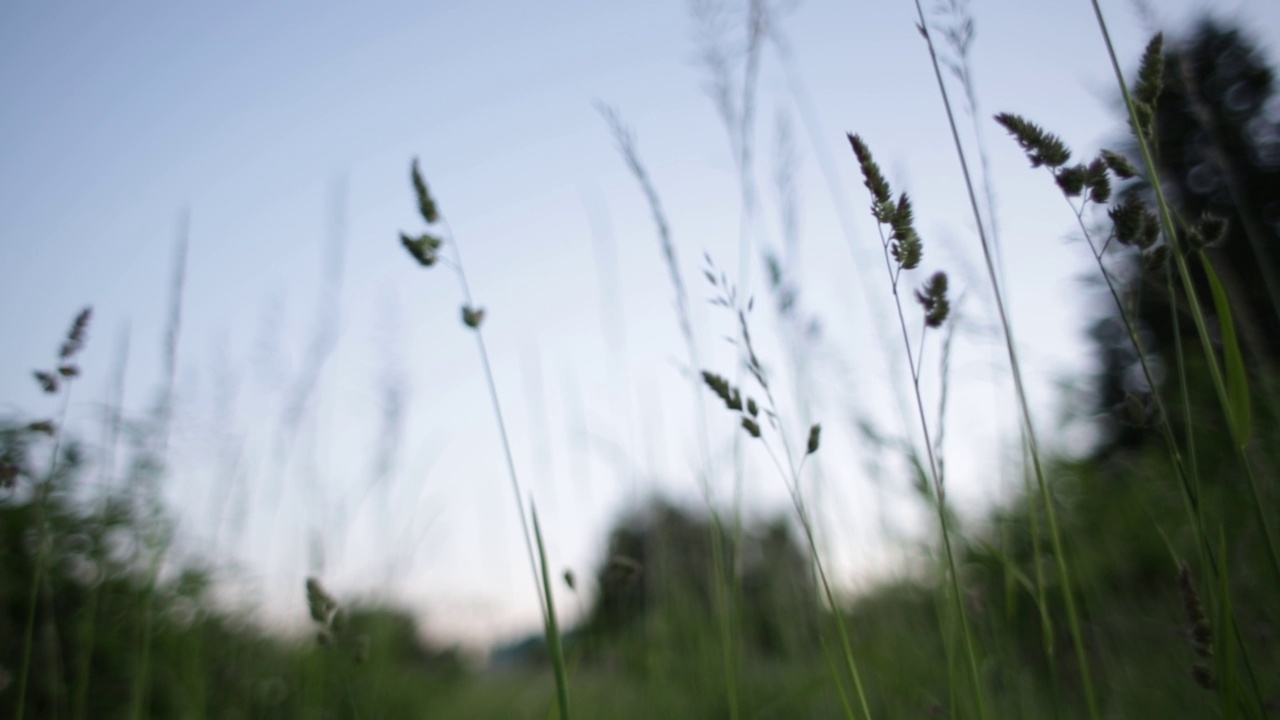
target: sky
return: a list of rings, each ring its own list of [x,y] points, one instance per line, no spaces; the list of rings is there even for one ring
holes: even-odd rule
[[[458,279],[446,268],[418,269],[398,244],[399,231],[421,231],[407,176],[416,156],[450,226],[478,303],[523,491],[536,502],[554,564],[590,577],[612,519],[655,491],[699,505],[697,421],[670,281],[645,198],[618,153],[598,104],[613,106],[629,126],[669,219],[703,366],[731,374],[733,319],[705,301],[704,252],[757,302],[752,315],[765,363],[776,370],[787,437],[798,443],[810,422],[823,422],[824,446],[807,482],[819,509],[827,555],[847,590],[897,571],[905,546],[928,537],[928,524],[901,465],[868,450],[854,424],[867,419],[887,436],[919,437],[895,409],[905,378],[883,259],[845,131],[863,135],[895,188],[911,192],[926,250],[925,271],[949,270],[961,320],[948,370],[947,495],[973,524],[1017,482],[1004,459],[1017,428],[973,221],[913,3],[808,0],[774,13],[787,53],[766,44],[757,85],[752,176],[760,202],[745,224],[735,158],[699,61],[698,26],[686,2],[565,2],[5,3],[0,15],[0,337],[0,413],[42,417],[55,412],[29,375],[49,363],[76,310],[93,305],[93,327],[67,423],[103,457],[102,414],[119,387],[129,416],[143,418],[159,396],[176,246],[187,243],[165,500],[179,523],[174,556],[216,562],[237,597],[276,622],[302,621],[303,577],[319,573],[340,597],[392,596],[421,614],[430,632],[446,639],[484,644],[534,628],[538,611],[486,384],[471,333],[460,324]],[[1054,449],[1086,448],[1092,425],[1064,420],[1082,405],[1090,362],[1084,333],[1101,300],[1083,281],[1092,265],[1062,198],[988,118],[997,111],[1018,112],[1060,134],[1082,157],[1121,140],[1114,81],[1089,2],[1016,3],[975,0],[972,61],[982,142],[989,156],[1006,283],[1038,427]],[[775,319],[760,254],[784,246],[778,167],[793,167],[801,309],[821,323],[821,343],[800,348]],[[1120,56],[1130,71],[1154,26],[1174,32],[1204,4],[1182,0],[1151,3],[1103,2]],[[759,448],[746,447],[743,492],[749,513],[786,512],[786,489]],[[705,397],[716,501],[732,499],[733,420]],[[1280,6],[1269,0],[1231,0],[1211,4],[1265,41],[1280,32]],[[931,409],[941,390],[939,337],[925,340],[924,389]],[[726,2],[729,44],[741,45],[746,14]],[[561,589],[570,615],[588,601]],[[973,127],[962,112],[961,132],[974,153]],[[812,370],[793,383],[795,357]],[[751,272],[738,274],[745,237]]]

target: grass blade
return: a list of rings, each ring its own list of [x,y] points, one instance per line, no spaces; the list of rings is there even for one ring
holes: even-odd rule
[[[546,612],[546,638],[551,655],[556,681],[559,715],[562,720],[569,720],[570,716],[566,666],[564,656],[555,608],[544,543],[536,510],[531,503],[531,514],[536,545],[540,566],[543,595]]]
[[[1250,396],[1246,371],[1236,334],[1229,300],[1222,284],[1207,256],[1202,252],[1200,256],[1203,268],[1208,279],[1219,324],[1223,349],[1230,420],[1234,427],[1233,438],[1242,448],[1248,445],[1252,418]]]

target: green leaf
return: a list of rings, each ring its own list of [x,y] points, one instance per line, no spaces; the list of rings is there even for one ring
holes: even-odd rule
[[[557,690],[557,706],[561,720],[570,720],[567,673],[561,637],[557,619],[545,547],[538,517],[531,498],[530,507],[540,568],[546,616],[545,636],[552,661]]]
[[[1251,403],[1247,377],[1235,330],[1230,304],[1224,288],[1206,255],[1200,252],[1202,264],[1209,282],[1220,327],[1224,356],[1230,419],[1235,440],[1241,448],[1248,444],[1251,431]]]

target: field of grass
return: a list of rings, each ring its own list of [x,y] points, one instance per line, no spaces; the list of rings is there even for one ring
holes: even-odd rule
[[[165,471],[172,397],[163,395],[152,416],[131,426],[127,484],[98,489],[94,456],[62,426],[94,318],[86,308],[36,379],[62,415],[5,418],[0,437],[0,716],[21,720],[113,718],[905,718],[1263,718],[1280,716],[1280,458],[1276,347],[1280,305],[1240,270],[1269,274],[1280,222],[1257,222],[1245,171],[1231,183],[1233,159],[1242,154],[1208,86],[1216,75],[1199,75],[1183,45],[1156,35],[1140,59],[1115,55],[1100,5],[1093,3],[1131,130],[1126,148],[1073,153],[1053,131],[1053,118],[969,117],[976,104],[967,55],[974,25],[964,2],[950,1],[942,21],[917,4],[919,25],[953,137],[978,244],[971,249],[991,288],[1002,359],[1017,401],[1004,409],[1017,429],[1021,460],[1002,470],[1022,479],[1021,489],[977,522],[963,522],[950,502],[941,447],[954,289],[915,224],[911,194],[883,169],[873,139],[849,129],[847,156],[866,186],[846,202],[874,220],[883,257],[887,337],[871,339],[901,344],[903,406],[922,440],[894,445],[868,429],[866,436],[913,470],[917,500],[932,522],[927,541],[895,578],[853,595],[833,576],[808,479],[834,437],[818,423],[796,432],[782,388],[775,367],[804,368],[802,357],[774,357],[755,335],[764,303],[738,292],[752,254],[744,231],[743,269],[725,270],[706,256],[695,293],[707,290],[737,353],[733,366],[706,367],[691,317],[687,259],[694,250],[675,245],[657,188],[623,117],[605,106],[601,114],[654,217],[658,250],[667,262],[697,417],[701,455],[688,473],[708,502],[692,508],[655,498],[619,520],[601,546],[599,570],[591,579],[564,574],[544,542],[542,521],[510,447],[484,332],[487,311],[466,281],[462,250],[430,188],[449,179],[426,177],[414,160],[405,192],[423,221],[398,239],[426,282],[458,282],[459,322],[474,341],[508,474],[503,501],[518,504],[530,593],[539,594],[542,633],[494,652],[486,663],[424,639],[409,609],[352,602],[311,577],[296,598],[310,615],[305,633],[287,634],[218,601],[219,573],[174,561],[170,550],[178,533],[156,489]],[[1097,409],[1105,430],[1089,453],[1065,457],[1038,436],[1053,430],[1026,398],[1018,344],[1005,299],[983,144],[968,141],[971,123],[987,124],[1028,155],[1025,179],[1059,189],[1066,221],[1076,220],[1108,299],[1113,352],[1127,381]],[[750,173],[755,72],[768,38],[766,4],[752,1],[741,67],[711,67],[726,95],[720,110],[738,159],[744,218],[757,200]],[[728,416],[738,429],[732,463],[758,463],[786,489],[789,503],[775,518],[748,518],[741,497],[714,503],[707,485],[712,458],[707,419]],[[1189,116],[1218,129],[1195,140],[1213,148],[1232,191],[1228,218],[1176,194],[1177,121]],[[766,257],[782,324],[804,325],[786,302],[786,268]],[[564,585],[587,605],[581,622],[565,622]],[[1258,122],[1280,144],[1280,119],[1261,110]],[[1258,150],[1267,172],[1280,173],[1280,160]]]

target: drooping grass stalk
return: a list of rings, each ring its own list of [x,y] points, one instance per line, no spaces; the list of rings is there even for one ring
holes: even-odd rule
[[[1224,414],[1237,458],[1245,474],[1258,524],[1264,536],[1269,559],[1276,578],[1280,580],[1280,553],[1267,516],[1253,465],[1246,452],[1250,439],[1249,398],[1239,348],[1234,342],[1234,332],[1228,332],[1231,325],[1231,312],[1209,259],[1201,248],[1197,253],[1215,296],[1215,306],[1223,332],[1224,357],[1231,385],[1224,378],[1208,327],[1204,312],[1188,268],[1182,245],[1178,238],[1173,211],[1165,195],[1153,149],[1148,141],[1136,102],[1125,79],[1098,0],[1091,0],[1098,26],[1108,53],[1116,80],[1121,90],[1147,174],[1158,208],[1159,221],[1191,313],[1219,402]]]
[[[964,606],[954,554],[943,483],[936,450],[923,400],[921,377],[925,332],[930,328],[940,327],[947,319],[950,305],[946,298],[947,279],[944,273],[936,273],[916,296],[926,313],[921,326],[921,340],[916,352],[913,347],[900,293],[902,272],[918,267],[922,254],[922,245],[913,225],[913,212],[907,195],[903,192],[895,203],[888,184],[861,138],[850,133],[849,139],[872,197],[872,213],[877,222],[886,270],[889,278],[903,344],[908,362],[919,423],[923,436],[926,456],[951,588],[954,610],[960,624],[978,716],[986,718],[985,702],[976,651]],[[884,225],[890,226],[890,234],[885,234]]]
[[[459,246],[451,229],[429,192],[415,160],[410,171],[420,215],[428,225],[440,225],[444,232],[444,238],[427,231],[416,238],[401,233],[401,243],[421,266],[428,268],[439,262],[451,268],[458,277],[463,297],[462,322],[474,332],[490,400],[498,428],[512,494],[519,517],[528,561],[545,626],[550,629],[555,626],[548,621],[549,608],[543,594],[543,587],[523,499],[524,495],[518,476],[493,372],[482,329],[485,311],[476,305],[465,272]],[[438,255],[446,239],[454,254],[451,261]],[[562,656],[555,671],[564,672]],[[559,643],[559,638],[547,637],[548,644]]]
[[[710,538],[718,630],[725,675],[727,701],[731,720],[737,720],[740,714],[739,701],[735,614],[735,584],[726,579],[723,542],[723,520],[713,498],[711,453],[704,401],[700,391],[697,371],[701,366],[697,344],[693,329],[689,301],[669,223],[656,188],[639,157],[634,134],[615,109],[599,103],[597,108],[609,127],[619,151],[646,198],[656,227],[660,246],[674,293],[677,318],[689,365],[689,377],[693,387],[699,451],[701,456],[700,484],[711,519]],[[732,538],[735,569],[740,543],[740,514],[735,500],[734,532]]]
[[[904,431],[911,426],[910,413],[900,377],[901,363],[892,349],[896,347],[891,326],[887,322],[878,296],[870,291],[874,284],[867,264],[861,254],[854,221],[845,204],[847,193],[841,181],[837,165],[830,159],[829,136],[823,128],[788,39],[779,22],[768,22],[765,29],[767,37],[785,77],[789,93],[801,119],[815,159],[821,171],[833,211],[838,219],[854,268],[856,279],[852,284],[856,287],[878,340],[872,344],[882,353],[885,371],[894,379],[892,396],[895,408]]]
[[[971,209],[977,228],[988,276],[999,315],[1019,407],[1040,495],[1044,506],[1068,617],[1068,622],[1079,667],[1089,715],[1092,720],[1098,720],[1099,714],[1070,574],[1054,505],[1041,459],[1041,452],[1027,398],[1016,346],[993,257],[993,251],[986,230],[966,155],[932,38],[919,0],[914,0],[919,20],[918,29],[926,43],[965,183]]]
[[[567,671],[555,607],[545,547],[535,506],[530,497],[530,511],[540,564],[542,592],[546,609],[546,627],[545,631],[551,655],[556,683],[559,714],[561,720],[569,720],[570,716]]]
[[[839,635],[845,664],[853,683],[863,717],[870,720],[872,716],[860,670],[855,658],[844,621],[842,608],[835,598],[821,555],[811,515],[803,498],[800,477],[806,460],[819,449],[821,427],[816,424],[810,427],[805,452],[798,464],[781,421],[770,383],[754,348],[747,318],[750,305],[745,310],[739,305],[736,288],[727,284],[727,278],[708,271],[707,278],[721,294],[711,302],[733,311],[737,325],[741,363],[763,393],[766,404],[762,407],[751,397],[744,398],[740,389],[725,378],[708,371],[702,371],[703,382],[724,402],[727,409],[736,415],[747,434],[761,442],[779,473],[788,492],[806,540],[824,598],[834,617]],[[785,466],[762,431],[761,422],[766,422],[776,431],[785,456]],[[838,675],[835,679],[848,717],[855,718],[844,694]]]

